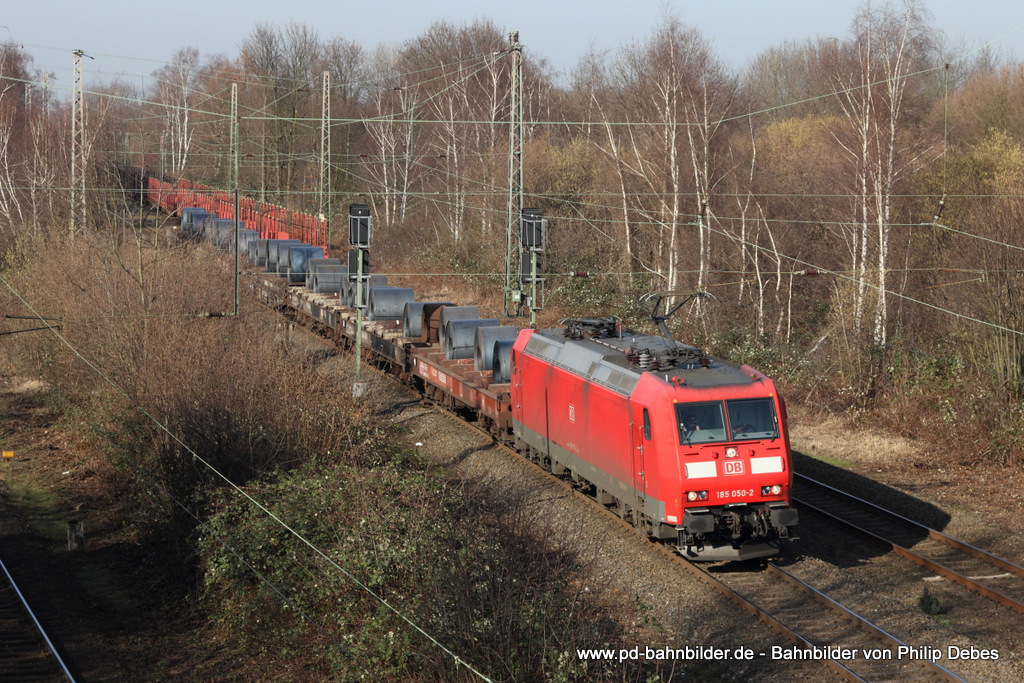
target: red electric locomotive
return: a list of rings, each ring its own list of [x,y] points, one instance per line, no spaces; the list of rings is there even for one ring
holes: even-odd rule
[[[784,407],[772,381],[756,370],[707,356],[696,348],[659,336],[644,336],[622,329],[615,318],[571,320],[565,328],[521,331],[512,352],[512,428],[517,441],[534,459],[547,461],[557,474],[568,470],[577,481],[593,487],[600,501],[613,506],[654,538],[673,542],[684,556],[697,560],[739,560],[775,554],[797,521],[797,511],[789,506],[792,471]]]

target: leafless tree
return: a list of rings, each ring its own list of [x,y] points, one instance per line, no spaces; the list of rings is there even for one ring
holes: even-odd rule
[[[303,24],[291,23],[283,29],[260,23],[242,43],[242,61],[247,74],[251,74],[256,80],[258,109],[249,116],[257,125],[261,142],[261,196],[270,188],[283,196],[302,190],[311,182],[310,174],[316,165],[310,150],[314,150],[319,128],[309,122],[320,117],[318,80],[321,74],[321,42],[315,31]]]
[[[853,307],[853,326],[858,332],[864,327],[869,285],[875,289],[874,318],[871,335],[873,346],[880,349],[886,346],[889,320],[888,305],[890,235],[893,218],[893,197],[900,182],[927,160],[927,148],[920,144],[908,123],[908,96],[914,83],[907,76],[934,51],[934,41],[915,2],[909,0],[898,11],[889,5],[877,10],[868,5],[855,20],[853,41],[838,47],[841,70],[835,71],[836,97],[846,123],[845,130],[836,134],[836,139],[852,166],[857,202],[856,212],[857,234],[852,241],[852,264],[857,282]],[[874,283],[869,283],[869,270],[874,273]]]
[[[372,115],[365,123],[368,134],[375,147],[362,167],[367,176],[369,193],[375,206],[375,214],[381,217],[385,224],[405,223],[409,202],[417,145],[418,131],[413,116],[420,97],[417,85],[405,78],[399,70],[397,50],[381,46],[375,53],[371,62],[371,87],[369,93],[369,105]]]
[[[713,142],[730,99],[731,85],[701,34],[668,16],[647,41],[624,50],[614,69],[618,99],[614,109],[604,109],[607,152],[617,164],[624,209],[637,217],[629,231],[630,248],[640,263],[650,260],[651,268],[671,290],[680,285],[679,268],[684,260],[697,265],[696,286],[703,286],[710,263],[711,192],[721,171],[715,167]],[[634,230],[639,226],[653,226],[655,232]],[[611,116],[619,118],[627,125],[612,125]],[[636,248],[642,248],[647,256],[640,256]]]
[[[159,102],[163,105],[162,118],[164,122],[164,133],[169,143],[169,155],[170,159],[169,172],[175,175],[183,174],[189,163],[194,134],[193,110],[196,106],[200,56],[197,47],[182,48],[174,54],[170,63],[155,72],[157,97]]]
[[[22,208],[25,158],[22,151],[27,113],[26,97],[28,74],[28,58],[17,45],[10,42],[0,45],[0,219],[10,238],[18,226],[23,223],[25,217]]]

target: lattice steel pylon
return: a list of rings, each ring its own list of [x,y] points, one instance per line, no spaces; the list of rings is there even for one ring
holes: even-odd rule
[[[70,190],[71,214],[69,235],[72,240],[78,230],[85,228],[86,221],[85,180],[85,127],[84,98],[82,84],[82,58],[84,54],[82,50],[73,50],[73,80],[71,130],[71,186]]]
[[[330,153],[331,142],[330,135],[330,71],[323,71],[322,100],[322,113],[320,151],[319,212],[321,219],[325,221],[326,228],[325,247],[329,250],[330,244],[331,218],[330,205],[331,178]]]
[[[49,81],[50,73],[44,73],[42,79],[42,92],[43,112],[44,116],[48,117],[50,113],[50,92]]]
[[[510,45],[508,51],[512,59],[510,86],[510,109],[507,225],[507,240],[504,294],[504,315],[509,316],[521,316],[522,306],[522,284],[520,280],[520,241],[519,237],[520,217],[523,206],[522,168],[523,118],[522,91],[522,46],[519,42],[519,31],[514,31],[509,34]]]

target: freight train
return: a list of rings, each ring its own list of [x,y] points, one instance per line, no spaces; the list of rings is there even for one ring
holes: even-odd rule
[[[148,179],[150,201],[166,211],[182,214],[182,233],[192,238],[204,236],[229,249],[236,245],[258,272],[254,287],[262,300],[346,348],[359,347],[366,358],[401,378],[424,395],[482,425],[497,439],[557,476],[567,478],[652,538],[671,545],[689,560],[740,560],[774,555],[797,524],[797,511],[790,506],[792,466],[784,402],[770,379],[750,366],[733,364],[671,339],[654,299],[654,316],[664,334],[644,335],[627,328],[615,317],[570,319],[551,329],[517,329],[480,316],[478,309],[442,301],[418,302],[410,288],[388,286],[384,276],[364,274],[360,284],[356,268],[327,257],[323,247],[297,241],[274,223],[249,216],[257,229],[241,231],[237,243],[217,225],[218,207],[190,192],[182,193],[160,180]]]

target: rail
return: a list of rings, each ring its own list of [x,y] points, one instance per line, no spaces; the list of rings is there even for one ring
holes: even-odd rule
[[[1024,568],[1016,564],[891,511],[806,476],[795,474],[794,505],[809,510],[869,540],[889,549],[896,554],[1024,615]],[[999,589],[986,585],[983,581],[1006,583]]]
[[[58,667],[65,679],[74,683],[75,679],[32,609],[28,601],[5,564],[0,559],[0,567],[8,583],[0,593],[0,622],[3,626],[5,646],[4,658],[0,665],[0,676],[6,680],[44,680],[57,674]],[[48,651],[40,652],[36,636],[41,637]]]

